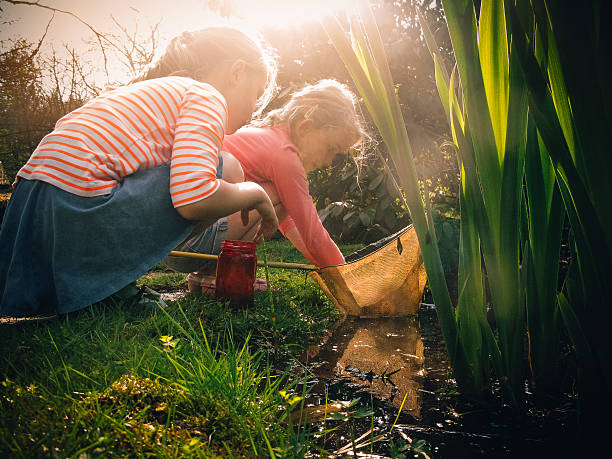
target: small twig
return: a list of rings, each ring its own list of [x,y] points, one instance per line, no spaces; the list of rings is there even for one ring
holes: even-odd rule
[[[29,57],[30,57],[31,60],[39,51],[46,37],[49,30],[51,24],[55,16],[54,12],[51,18],[48,22],[43,35],[38,42],[37,46],[36,47]]]

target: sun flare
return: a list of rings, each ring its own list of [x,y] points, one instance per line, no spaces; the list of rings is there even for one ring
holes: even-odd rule
[[[349,7],[355,1],[347,0],[260,0],[256,1],[250,0],[237,0],[232,3],[234,14],[245,22],[257,27],[287,27],[296,26],[305,23],[319,20],[326,16],[334,13]]]

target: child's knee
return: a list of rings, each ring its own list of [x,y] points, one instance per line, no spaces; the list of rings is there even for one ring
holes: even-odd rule
[[[235,156],[228,152],[223,151],[221,154],[223,158],[223,166],[222,179],[227,182],[231,183],[235,183],[244,182],[245,177],[244,172],[240,163]]]

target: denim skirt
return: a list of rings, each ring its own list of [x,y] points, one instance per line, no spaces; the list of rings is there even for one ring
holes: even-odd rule
[[[169,164],[127,175],[108,195],[93,197],[80,197],[42,181],[20,179],[8,204],[0,230],[0,315],[24,317],[56,313],[63,314],[83,308],[107,297],[139,278],[188,237],[198,222],[184,219],[173,207],[169,192]]]

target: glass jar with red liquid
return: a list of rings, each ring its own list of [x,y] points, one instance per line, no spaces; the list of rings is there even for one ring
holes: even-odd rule
[[[216,289],[215,294],[216,298],[222,301],[229,301],[232,306],[249,306],[253,304],[254,296],[254,285],[256,277],[257,260],[256,255],[256,243],[244,241],[224,240],[221,246],[221,252],[218,258],[216,276]]]

